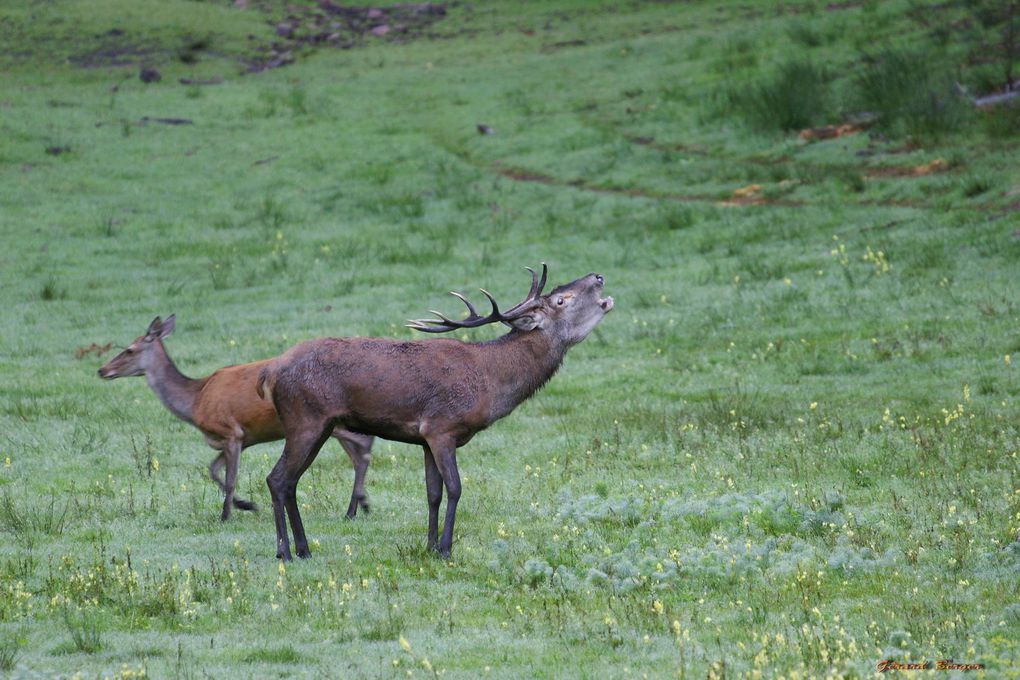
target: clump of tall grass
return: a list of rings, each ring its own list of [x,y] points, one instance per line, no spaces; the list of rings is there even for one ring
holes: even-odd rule
[[[788,131],[802,129],[824,121],[829,107],[829,77],[824,68],[806,59],[792,59],[779,65],[757,83],[747,86],[729,88],[722,97],[725,108],[740,118],[751,127],[763,131]]]
[[[13,671],[17,664],[20,654],[19,644],[16,639],[8,639],[0,642],[0,670],[7,672]]]
[[[103,646],[102,632],[98,616],[94,611],[87,609],[73,610],[68,606],[63,613],[64,624],[71,638],[74,647],[79,653],[92,654],[101,650]]]
[[[851,98],[858,107],[877,116],[876,126],[887,134],[908,136],[921,139],[938,138],[960,129],[970,120],[970,104],[960,95],[949,72],[940,66],[935,56],[922,50],[913,51],[889,49],[874,55],[865,56],[863,67],[854,80]]]

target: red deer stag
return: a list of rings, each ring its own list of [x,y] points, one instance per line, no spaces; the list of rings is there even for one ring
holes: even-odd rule
[[[235,496],[235,487],[241,450],[250,446],[283,438],[283,429],[272,405],[257,396],[255,384],[261,370],[268,364],[268,360],[223,368],[202,379],[191,379],[181,374],[168,355],[162,341],[174,331],[176,317],[172,315],[164,321],[156,316],[146,332],[98,371],[100,377],[109,380],[122,377],[145,375],[148,384],[171,413],[200,430],[209,446],[221,452],[209,466],[210,476],[226,494],[220,519],[228,520],[233,506],[243,510],[255,510],[255,504]],[[364,481],[371,457],[373,437],[337,429],[331,432],[350,457],[355,469],[355,481],[347,516],[354,519],[359,505],[367,511],[369,507],[364,489]],[[226,466],[225,480],[218,474]]]
[[[276,522],[278,559],[292,559],[284,511],[288,514],[298,557],[311,556],[296,499],[297,483],[335,426],[360,433],[423,446],[429,515],[427,545],[446,558],[450,553],[457,505],[462,491],[455,451],[537,391],[559,368],[568,349],[583,340],[613,307],[612,297],[601,298],[604,277],[593,273],[541,295],[548,271],[543,263],[541,281],[532,269],[532,287],[525,301],[502,313],[491,295],[483,290],[493,309],[484,318],[461,294],[451,293],[468,305],[469,317],[456,322],[435,311],[439,318],[414,321],[408,327],[434,334],[500,322],[512,327],[509,333],[493,341],[473,343],[449,339],[415,341],[375,338],[322,338],[301,343],[283,354],[262,371],[256,389],[274,402],[282,422],[286,440],[282,456],[267,478]],[[438,541],[438,514],[445,484],[447,503],[443,533]]]

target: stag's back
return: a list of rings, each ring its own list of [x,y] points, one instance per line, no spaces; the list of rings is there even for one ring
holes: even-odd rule
[[[311,340],[292,347],[262,371],[261,390],[281,410],[300,410],[307,416],[339,421],[348,429],[411,443],[421,443],[423,435],[439,421],[461,423],[461,429],[477,431],[486,425],[491,406],[486,383],[472,345],[449,339],[417,341],[354,337]]]

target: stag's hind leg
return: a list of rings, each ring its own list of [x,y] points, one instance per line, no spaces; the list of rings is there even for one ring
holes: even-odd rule
[[[310,557],[307,540],[296,500],[296,487],[301,476],[314,460],[332,430],[332,423],[321,423],[316,426],[304,426],[299,430],[288,433],[283,453],[266,480],[271,494],[277,533],[277,557],[287,561],[291,560],[290,550],[284,511],[289,519],[294,536],[295,546],[298,556],[302,558]]]
[[[430,520],[429,525],[429,543],[443,558],[449,558],[451,551],[456,511],[461,493],[461,484],[456,459],[456,441],[451,437],[429,437],[426,452],[426,474],[429,491]],[[434,503],[431,485],[440,486],[429,478],[429,458],[431,458],[446,491],[447,505],[442,535],[436,547],[434,543],[435,535],[435,522],[438,517],[439,500],[441,496],[436,494]]]
[[[435,551],[438,541],[438,518],[439,510],[442,499],[443,480],[430,447],[426,444],[423,448],[424,452],[425,477],[429,512],[427,536],[427,548]]]
[[[350,458],[354,468],[355,478],[350,503],[346,515],[347,519],[355,519],[359,506],[367,513],[371,510],[364,487],[365,479],[371,458],[371,448],[374,441],[374,437],[337,429],[333,434],[338,440]]]

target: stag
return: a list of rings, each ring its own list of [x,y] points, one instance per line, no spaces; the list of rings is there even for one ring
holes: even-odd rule
[[[191,379],[181,373],[167,354],[163,341],[175,329],[175,314],[164,320],[157,316],[145,332],[97,372],[105,380],[125,377],[145,375],[148,384],[166,408],[178,418],[196,427],[204,436],[207,443],[220,454],[209,465],[210,478],[220,486],[225,495],[221,517],[224,521],[229,518],[232,506],[244,510],[255,510],[255,504],[234,495],[241,451],[251,445],[283,439],[283,429],[272,405],[256,395],[255,383],[268,360],[223,368],[203,379]],[[354,519],[359,505],[367,512],[369,507],[364,488],[364,482],[371,456],[372,437],[337,428],[332,432],[354,464],[355,480],[347,516]],[[225,479],[219,474],[226,467]]]
[[[436,311],[437,318],[409,322],[409,327],[422,332],[439,333],[503,322],[512,329],[500,338],[485,342],[463,342],[447,338],[417,341],[376,338],[320,338],[296,345],[263,369],[257,385],[260,394],[274,402],[286,439],[282,456],[268,476],[277,534],[277,558],[292,559],[285,515],[289,517],[298,557],[311,556],[296,498],[296,486],[332,430],[338,426],[354,432],[423,446],[429,516],[426,545],[444,557],[450,556],[457,506],[462,492],[456,457],[457,450],[532,395],[556,373],[568,349],[582,341],[614,306],[613,298],[602,296],[604,277],[593,273],[542,294],[548,271],[543,263],[541,280],[531,268],[532,286],[525,300],[503,313],[492,295],[482,289],[493,310],[483,317],[463,295],[451,293],[467,305],[469,316],[457,322]],[[445,485],[447,501],[442,537],[438,536],[438,515]]]

